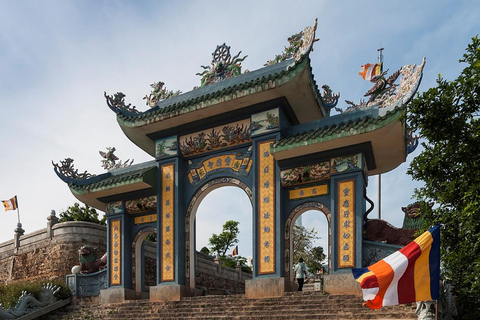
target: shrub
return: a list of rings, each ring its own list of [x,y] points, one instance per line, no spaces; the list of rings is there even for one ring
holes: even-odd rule
[[[5,310],[8,306],[15,307],[16,304],[23,291],[25,291],[33,295],[38,300],[42,287],[44,283],[51,283],[55,285],[60,287],[60,289],[55,295],[59,300],[65,299],[71,296],[71,293],[69,289],[65,284],[53,281],[43,280],[37,280],[33,281],[25,281],[8,284],[0,284],[0,303]]]

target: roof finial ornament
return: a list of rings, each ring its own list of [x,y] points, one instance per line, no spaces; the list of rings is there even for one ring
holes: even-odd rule
[[[171,90],[167,90],[165,86],[164,88],[165,83],[160,81],[152,84],[151,85],[152,90],[150,94],[145,96],[143,99],[146,100],[146,104],[151,107],[155,107],[159,101],[167,99],[172,97],[177,96],[182,93],[180,90],[175,91]]]
[[[340,96],[340,93],[334,94],[333,92],[328,85],[323,85],[322,87],[323,91],[322,96],[324,102],[327,109],[330,110],[335,107],[336,107],[337,104]],[[338,112],[337,108],[336,109]]]
[[[121,159],[117,164],[116,161],[120,159],[113,153],[116,151],[115,147],[106,147],[107,151],[108,152],[105,152],[99,151],[100,155],[102,156],[103,160],[101,160],[102,166],[105,169],[109,171],[115,169],[124,168],[130,166],[133,162],[134,160],[127,159],[126,161],[122,163]]]
[[[232,58],[230,54],[230,46],[227,46],[225,43],[221,45],[217,45],[216,50],[212,54],[213,59],[210,66],[200,66],[206,70],[201,73],[197,73],[196,75],[202,76],[201,83],[201,87],[211,84],[240,75],[242,73],[242,69],[241,62],[245,60],[249,55],[245,55],[243,58],[239,58],[242,51]],[[246,69],[245,73],[249,71]]]
[[[419,136],[417,135],[414,136],[412,131],[407,127],[406,134],[406,140],[407,154],[409,154],[415,151],[419,143]]]
[[[266,62],[265,66],[272,65],[286,60],[291,58],[295,58],[295,62],[300,60],[304,56],[310,53],[313,49],[313,43],[320,39],[315,39],[315,33],[317,25],[317,19],[315,19],[313,26],[308,26],[302,31],[288,38],[289,45],[280,55],[276,55],[274,59]]]
[[[380,74],[372,77],[371,81],[376,83],[373,87],[366,92],[364,96],[370,98],[366,101],[362,99],[359,104],[346,100],[344,101],[351,106],[345,110],[345,112],[368,107],[377,106],[380,108],[388,108],[407,104],[413,96],[417,90],[421,80],[424,66],[426,61],[424,57],[421,64],[417,66],[415,64],[411,65],[405,65],[387,78],[385,77],[388,70],[380,73]],[[395,85],[395,83],[400,76],[400,83]]]
[[[115,93],[113,96],[107,95],[105,91],[104,94],[105,99],[106,97],[107,104],[114,112],[119,113],[116,111],[121,110],[122,110],[135,114],[141,113],[135,108],[137,107],[133,106],[132,108],[131,104],[126,105],[125,103],[125,99],[126,95],[124,93],[120,92]]]
[[[54,171],[58,174],[56,175],[61,175],[68,178],[78,179],[82,180],[87,179],[94,176],[95,175],[90,174],[86,171],[83,173],[78,173],[78,169],[74,169],[74,165],[73,164],[74,160],[70,158],[66,158],[64,161],[60,161],[61,165],[55,164],[52,160],[52,164],[54,167]]]

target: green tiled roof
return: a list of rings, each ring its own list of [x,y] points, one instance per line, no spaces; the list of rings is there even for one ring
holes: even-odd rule
[[[372,112],[359,111],[354,113],[335,116],[325,119],[321,119],[310,124],[313,129],[296,133],[288,134],[277,142],[271,146],[272,153],[323,142],[326,141],[352,136],[373,131],[386,125],[398,119],[405,110],[405,107],[398,107],[392,110],[386,111],[384,115],[379,115]],[[371,111],[376,111],[372,109]]]
[[[124,186],[140,182],[145,182],[151,185],[156,181],[157,165],[155,161],[151,161],[149,162],[110,171],[111,175],[99,181],[94,182],[90,184],[84,182],[88,181],[82,181],[82,184],[68,183],[71,190],[79,194],[84,194],[96,192],[117,187]]]
[[[229,79],[210,85],[199,88],[183,94],[160,101],[157,106],[143,113],[135,114],[118,109],[114,110],[117,114],[119,124],[126,127],[136,127],[152,123],[177,115],[200,109],[226,101],[231,100],[270,89],[286,83],[300,73],[306,65],[309,65],[309,59],[307,54],[303,58],[298,61],[291,59],[269,66],[253,71],[242,74],[234,78]],[[321,95],[315,82],[313,89],[318,100]]]

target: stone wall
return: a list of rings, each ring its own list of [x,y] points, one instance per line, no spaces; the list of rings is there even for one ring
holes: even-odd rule
[[[97,249],[97,256],[101,256],[106,250],[106,227],[97,224],[88,222],[68,222],[53,224],[49,222],[47,228],[41,229],[29,234],[22,235],[17,239],[11,240],[0,244],[0,283],[9,283],[19,281],[41,279],[55,280],[65,282],[65,275],[71,273],[72,266],[79,264],[78,259],[78,249],[85,244],[90,244]]]
[[[252,278],[251,274],[241,271],[240,266],[235,269],[227,267],[221,265],[220,261],[214,261],[209,257],[197,252],[196,271],[196,287],[199,288],[205,289],[207,294],[245,294],[245,280]]]

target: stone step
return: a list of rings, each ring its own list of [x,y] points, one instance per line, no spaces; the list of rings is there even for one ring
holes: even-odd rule
[[[373,310],[363,306],[361,297],[354,295],[323,295],[319,291],[286,293],[283,297],[259,299],[247,299],[242,295],[218,296],[209,296],[184,298],[180,301],[164,302],[151,302],[147,300],[129,301],[123,304],[70,306],[53,315],[49,316],[49,320],[60,320],[67,319],[71,320],[100,319],[110,320],[117,319],[139,320],[160,319],[191,319],[196,320],[219,319],[237,319],[260,320],[287,319],[318,319],[333,320],[362,319],[366,320],[381,319],[387,320],[396,319],[412,320],[416,318],[413,305],[404,305]]]

